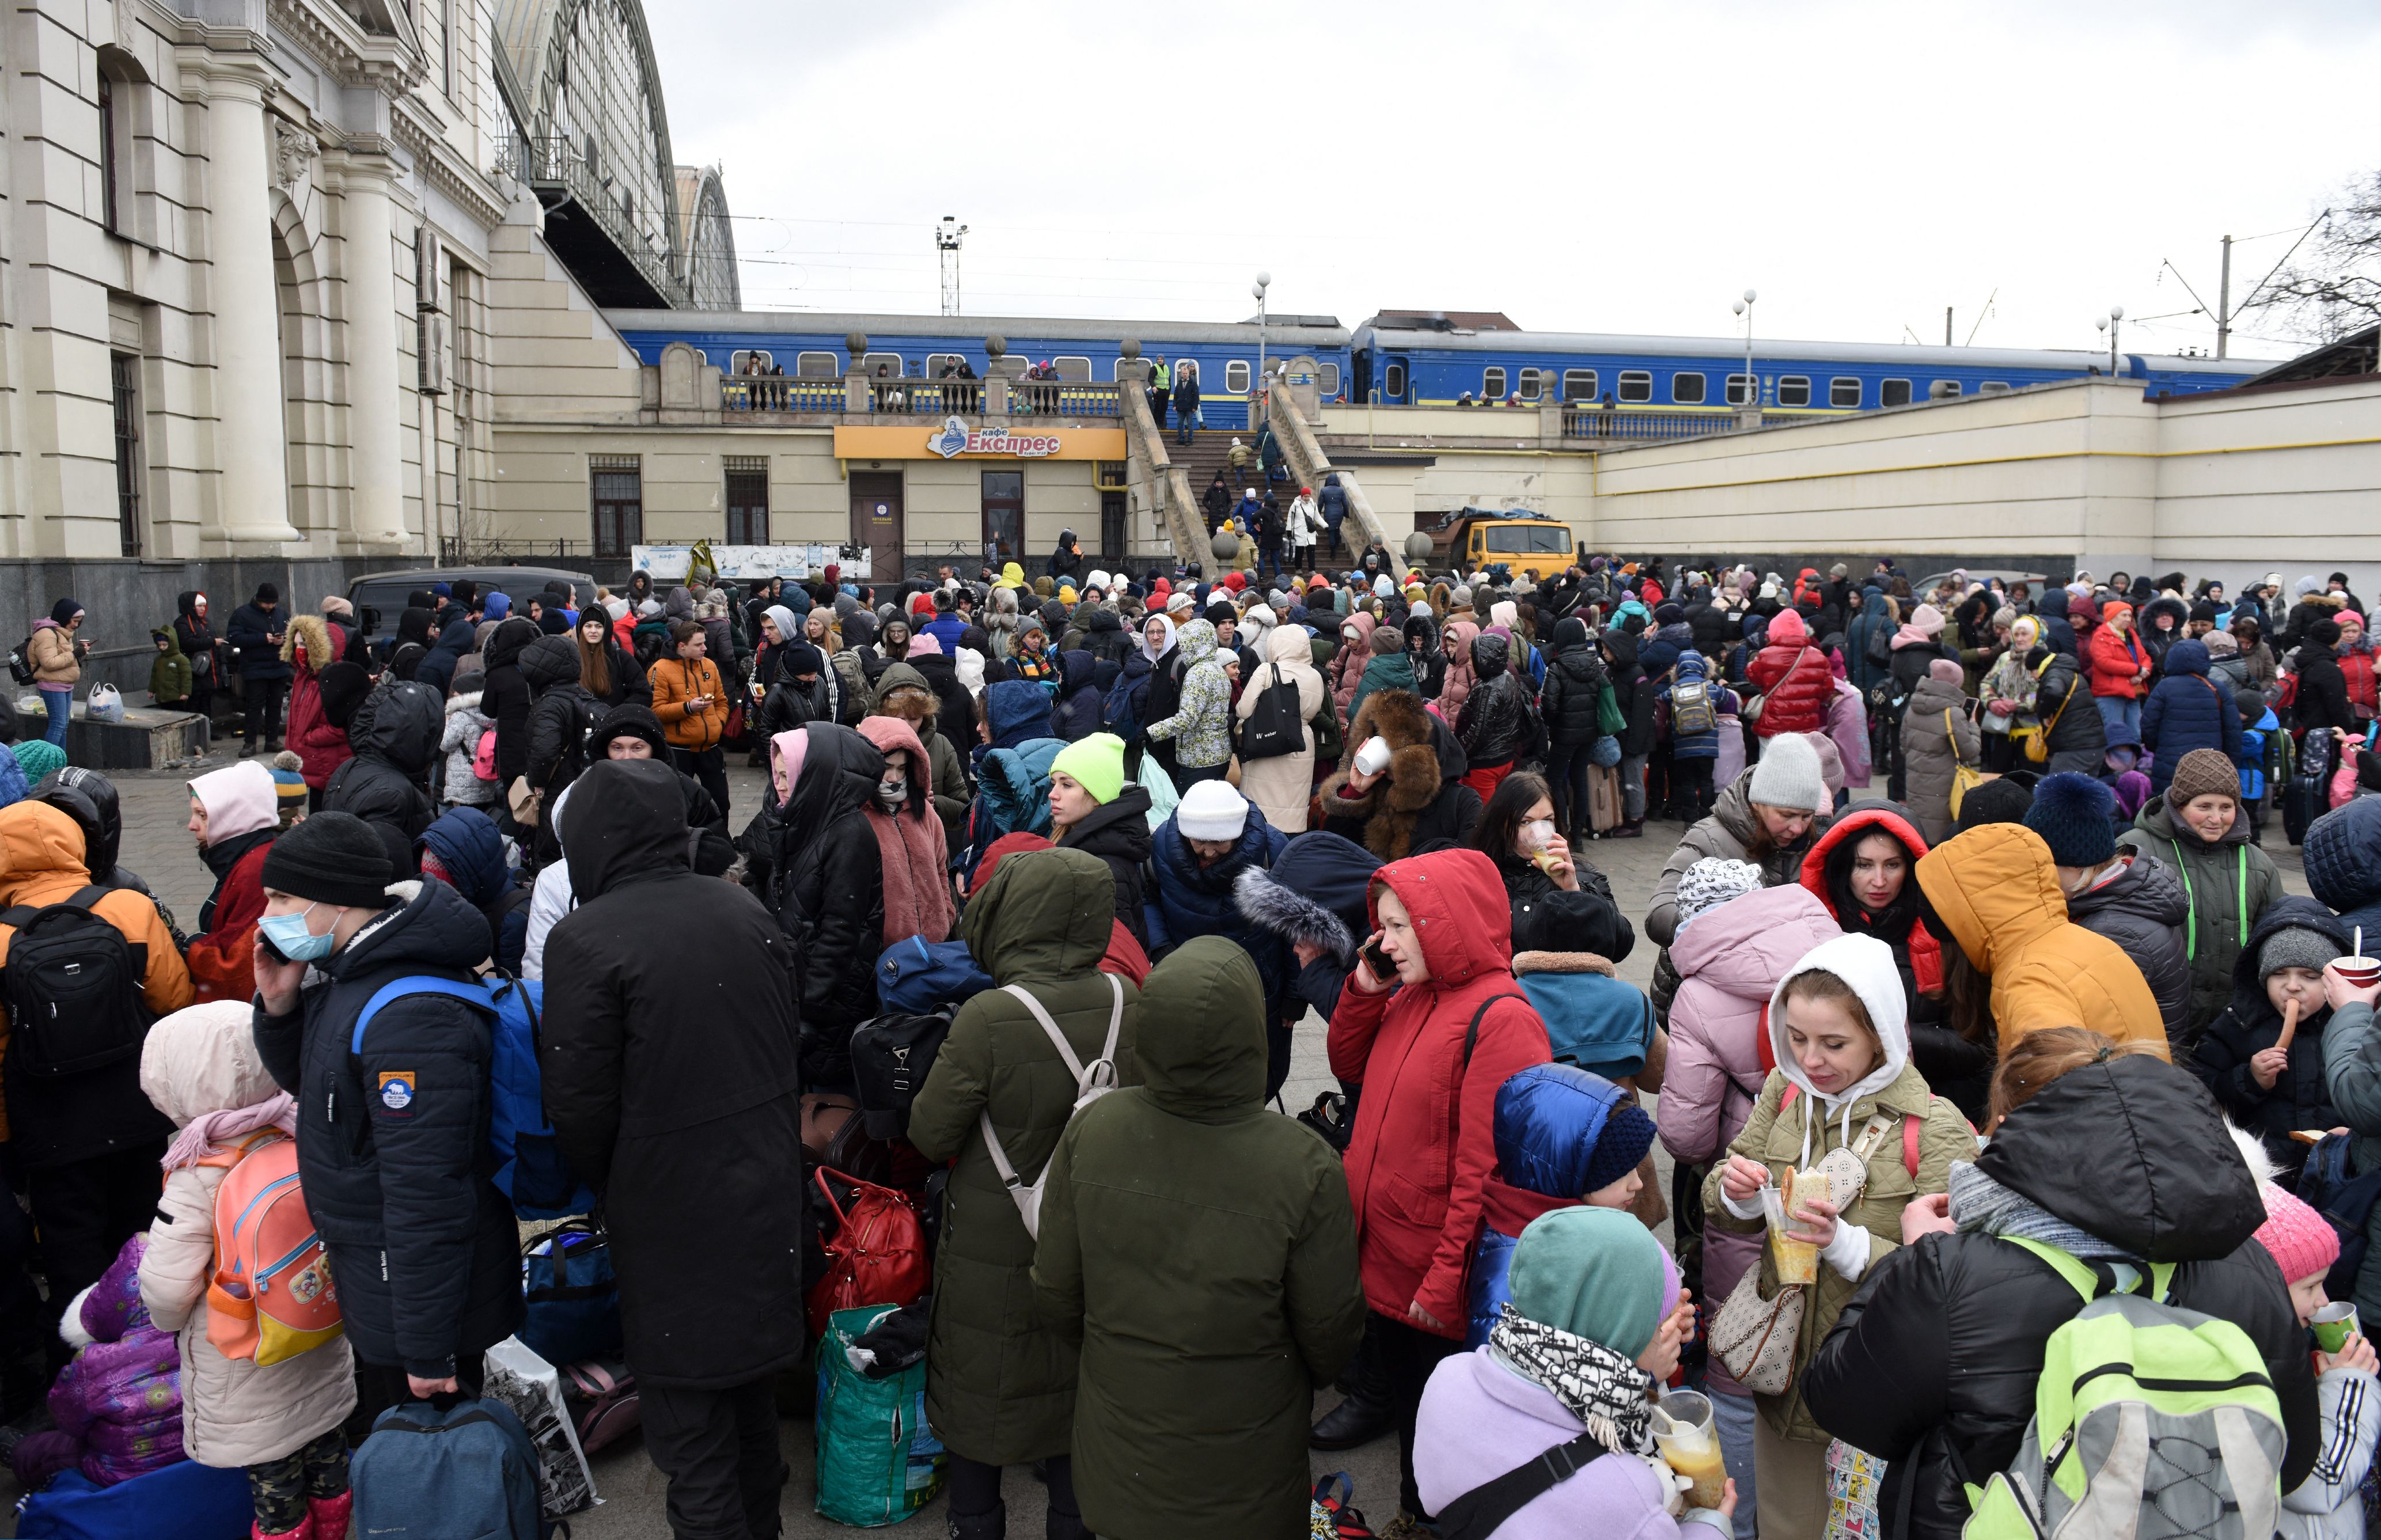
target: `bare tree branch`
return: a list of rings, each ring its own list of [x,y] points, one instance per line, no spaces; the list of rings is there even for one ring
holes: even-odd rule
[[[2334,199],[2330,214],[2295,256],[2241,302],[2239,314],[2262,314],[2269,324],[2310,341],[2326,343],[2381,323],[2381,171],[2375,171],[2350,183]]]

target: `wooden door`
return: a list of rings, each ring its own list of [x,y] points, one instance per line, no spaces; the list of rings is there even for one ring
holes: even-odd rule
[[[904,542],[903,482],[899,472],[852,472],[850,476],[850,542],[870,551],[872,581],[879,582],[898,581],[902,576]]]

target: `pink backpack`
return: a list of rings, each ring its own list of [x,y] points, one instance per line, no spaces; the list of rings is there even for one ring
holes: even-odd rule
[[[273,1131],[201,1162],[231,1167],[217,1191],[214,1206],[215,1266],[207,1293],[209,1339],[226,1358],[253,1360],[260,1367],[295,1357],[342,1334],[343,1322],[326,1257],[300,1191],[295,1140]]]
[[[495,758],[495,730],[491,727],[483,732],[479,740],[473,756],[473,771],[475,778],[492,783],[499,779]]]

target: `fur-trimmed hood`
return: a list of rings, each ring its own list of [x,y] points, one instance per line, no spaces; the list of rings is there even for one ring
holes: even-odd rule
[[[1617,975],[1616,965],[1609,959],[1593,952],[1560,952],[1539,950],[1530,950],[1513,954],[1511,970],[1517,978],[1528,973],[1557,973]]]
[[[1360,795],[1348,794],[1350,765],[1345,765],[1325,781],[1321,795],[1326,816],[1360,817],[1367,821],[1363,845],[1384,862],[1401,859],[1410,853],[1412,827],[1419,815],[1435,802],[1446,784],[1463,776],[1469,765],[1452,736],[1411,691],[1384,689],[1368,695],[1351,724],[1346,740],[1352,750],[1377,735],[1392,748],[1390,763],[1384,780]]]
[[[296,650],[301,642],[305,649],[308,666],[317,674],[330,664],[340,660],[338,653],[334,649],[327,622],[322,617],[299,614],[288,617],[279,656],[286,663],[294,663]]]
[[[1317,831],[1293,837],[1267,870],[1250,867],[1235,880],[1233,902],[1245,920],[1292,946],[1302,941],[1322,947],[1342,969],[1353,967],[1359,935],[1366,933],[1367,898],[1372,876],[1382,863],[1374,854],[1337,834]]]

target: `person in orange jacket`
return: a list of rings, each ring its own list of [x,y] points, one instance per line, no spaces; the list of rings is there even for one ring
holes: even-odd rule
[[[649,672],[654,715],[660,719],[677,767],[700,781],[724,817],[729,811],[729,799],[721,744],[730,706],[718,666],[705,656],[706,639],[701,623],[680,619],[670,627],[674,654],[655,660]]]
[[[2125,741],[2140,743],[2142,694],[2152,666],[2149,654],[2132,629],[2133,608],[2124,602],[2112,601],[2102,607],[2103,624],[2094,631],[2088,645],[2093,695],[2114,744],[2121,731]]]
[[[53,1319],[79,1291],[101,1279],[128,1237],[147,1228],[163,1190],[162,1158],[174,1128],[140,1089],[140,1044],[151,1020],[193,1003],[192,981],[155,901],[137,888],[98,889],[88,910],[122,935],[135,972],[124,980],[126,997],[104,1002],[78,996],[47,1023],[38,1044],[10,1031],[6,1004],[40,990],[39,974],[30,968],[0,997],[0,1079],[6,1082],[6,1117],[0,1122],[43,1238]],[[0,810],[0,969],[12,956],[20,931],[4,911],[67,904],[91,886],[83,830],[67,813],[43,801],[23,801]],[[43,1073],[45,1059],[99,1058],[94,1066],[67,1073]],[[74,957],[101,956],[84,941]]]

